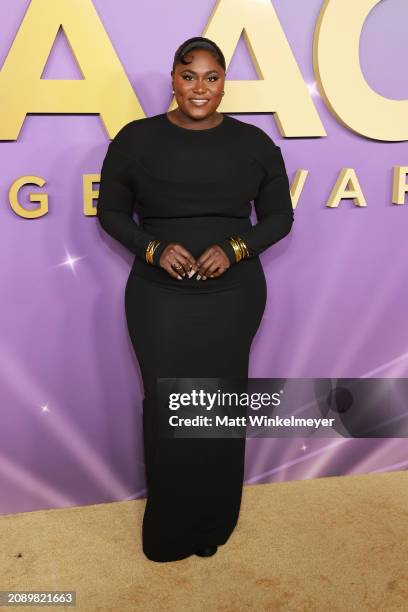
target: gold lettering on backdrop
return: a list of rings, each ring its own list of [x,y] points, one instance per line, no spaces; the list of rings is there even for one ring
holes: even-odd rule
[[[343,168],[340,173],[338,178],[329,197],[327,204],[328,207],[337,207],[339,204],[341,199],[346,198],[352,198],[355,205],[362,207],[367,206],[363,193],[356,174],[355,170],[351,168]]]
[[[145,115],[91,0],[31,0],[19,29],[0,72],[0,140],[17,140],[27,113],[95,113],[100,115],[109,137],[113,138],[122,126],[135,118]],[[61,25],[84,79],[78,80],[49,80],[40,78]]]
[[[393,170],[393,186],[392,203],[400,205],[404,204],[405,195],[408,191],[407,174],[408,176],[408,166],[395,166]]]
[[[28,210],[20,204],[18,197],[20,188],[31,183],[41,187],[46,183],[43,178],[32,175],[26,175],[15,180],[9,190],[9,198],[10,206],[17,215],[24,218],[38,218],[48,213],[48,193],[31,193],[28,198],[32,202],[37,202],[41,204],[34,210]],[[366,208],[367,204],[354,168],[342,168],[326,203],[326,207],[337,208],[342,199],[352,199],[355,206]],[[85,216],[96,216],[96,208],[93,203],[99,197],[99,189],[94,189],[93,184],[100,182],[100,174],[83,174],[83,211]],[[408,166],[394,166],[392,204],[404,205],[405,195],[408,191],[407,177],[408,173]],[[298,169],[295,174],[290,189],[293,209],[296,209],[304,188],[309,171],[304,169]]]
[[[309,171],[304,169],[300,169],[296,171],[290,190],[291,190],[291,197],[292,201],[293,209],[296,209],[299,200],[303,190]]]
[[[96,209],[93,205],[93,200],[98,198],[99,194],[99,189],[93,189],[93,183],[100,183],[100,174],[83,174],[83,194],[84,214],[87,216],[96,216]]]
[[[100,174],[87,174],[83,176],[83,191],[84,213],[87,216],[96,216],[96,208],[93,204],[93,200],[97,199],[99,195],[99,190],[93,189],[93,183],[100,182]],[[306,178],[308,174],[308,170],[298,170],[295,175],[294,181],[290,189],[293,209],[296,209],[298,201],[301,195]]]
[[[0,72],[0,140],[17,140],[27,113],[99,113],[109,138],[113,138],[122,126],[131,120],[145,116],[142,108],[91,0],[31,0],[19,29]],[[326,135],[325,131],[271,0],[217,0],[203,35],[215,40],[222,48],[229,64],[242,33],[258,76],[255,80],[227,80],[226,93],[220,106],[221,112],[238,113],[274,113],[280,133],[286,137],[313,137]],[[364,78],[359,61],[359,41],[366,17],[381,0],[323,0],[315,31],[313,46],[313,64],[319,90],[328,108],[344,126],[369,138],[387,141],[408,141],[408,100],[394,100],[380,95],[371,88]],[[50,80],[40,79],[60,27],[62,28],[83,76],[83,80]],[[173,99],[170,109],[176,107]]]
[[[223,51],[228,67],[240,37],[242,34],[258,76],[258,80],[230,80],[226,81],[225,94],[219,109],[224,112],[235,113],[275,113],[275,118],[281,135],[288,137],[301,137],[324,136],[326,132],[320,119],[307,86],[300,71],[293,53],[270,0],[218,0],[203,34],[216,42]],[[177,104],[174,98],[170,108],[176,108]]]
[[[334,116],[345,126],[358,134],[374,139],[386,141],[403,141],[408,139],[408,100],[397,100],[384,97],[372,89],[365,79],[361,69],[359,58],[359,46],[362,29],[367,16],[380,0],[324,0],[318,19],[314,38],[313,53],[314,70],[321,94],[327,106]]]
[[[41,177],[30,175],[20,177],[13,182],[9,190],[9,203],[14,212],[20,217],[30,219],[42,217],[48,212],[48,193],[29,193],[29,202],[37,202],[41,205],[32,210],[23,207],[20,203],[18,198],[20,189],[27,184],[33,184],[42,187],[46,181]]]
[[[31,0],[19,29],[0,71],[0,140],[17,140],[27,113],[99,113],[109,138],[113,138],[122,126],[133,119],[145,117],[139,102],[102,24],[91,0]],[[242,33],[258,76],[258,80],[227,80],[226,91],[220,110],[224,112],[257,112],[274,113],[281,134],[287,137],[322,136],[326,134],[275,11],[270,0],[217,0],[203,35],[217,41],[225,53],[228,66]],[[359,61],[359,40],[366,17],[380,0],[323,0],[316,27],[313,46],[313,62],[318,86],[327,106],[337,119],[348,128],[369,138],[387,141],[408,141],[408,101],[385,98],[370,88],[364,78]],[[50,80],[40,79],[60,27],[62,28],[83,76],[83,80]],[[17,215],[27,218],[40,217],[48,212],[48,194],[30,194],[30,201],[41,204],[34,210],[26,210],[18,201],[19,188],[28,183],[44,186],[44,179],[34,176],[24,176],[14,181],[9,191],[10,205]],[[336,208],[342,198],[352,198],[356,206],[367,207],[355,170],[343,167],[326,205]],[[403,204],[408,188],[407,182],[408,166],[394,166],[392,203]],[[100,180],[100,175],[90,174],[83,177],[85,215],[94,215],[96,211],[92,203],[99,193],[91,185]],[[295,209],[308,175],[308,170],[297,170],[291,189],[292,200]],[[174,99],[170,108],[176,107]]]

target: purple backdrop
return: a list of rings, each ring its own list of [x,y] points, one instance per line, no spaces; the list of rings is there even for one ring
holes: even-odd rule
[[[0,142],[2,207],[0,223],[1,288],[0,349],[1,430],[0,435],[0,513],[128,499],[145,496],[142,436],[141,375],[127,333],[124,311],[124,290],[133,255],[103,233],[95,218],[83,216],[82,173],[99,173],[109,140],[98,115],[27,115],[18,142]],[[291,182],[298,167],[310,170],[296,213],[292,233],[261,256],[269,286],[267,309],[252,348],[250,371],[251,377],[406,377],[408,369],[406,206],[392,205],[392,166],[408,164],[408,143],[384,143],[360,137],[337,122],[313,87],[312,42],[321,0],[276,0],[272,1],[327,133],[327,138],[281,138],[272,114],[238,116],[265,129],[282,149]],[[183,39],[203,33],[215,2],[205,0],[179,0],[175,5],[162,0],[145,2],[94,0],[94,4],[147,116],[165,112],[171,101],[170,71],[174,51]],[[336,475],[407,469],[406,439],[353,440],[333,438],[247,440],[246,484]],[[406,58],[406,29],[408,6],[405,0],[384,0],[370,13],[361,36],[360,56],[362,69],[369,84],[382,95],[403,100],[408,94],[407,79],[401,78],[401,58]],[[8,190],[14,179],[29,173],[46,178],[45,188],[26,186],[19,199],[28,209],[27,193],[48,191],[49,214],[34,220],[19,218],[8,205]],[[358,208],[344,199],[336,210],[324,205],[342,167],[355,168],[369,206]],[[2,65],[30,1],[3,0],[0,6],[0,56]],[[64,36],[59,33],[42,78],[82,78]],[[228,79],[257,78],[242,38],[228,68]]]

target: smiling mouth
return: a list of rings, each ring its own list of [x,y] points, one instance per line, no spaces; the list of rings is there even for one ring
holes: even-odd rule
[[[198,99],[193,98],[195,99],[189,99],[190,103],[194,104],[196,106],[203,106],[210,100],[206,99]]]

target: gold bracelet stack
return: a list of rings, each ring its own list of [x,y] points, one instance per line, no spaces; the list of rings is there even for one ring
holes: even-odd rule
[[[146,253],[145,256],[146,260],[148,263],[153,264],[153,258],[154,252],[157,247],[160,243],[160,241],[156,239],[150,241],[146,249]]]
[[[237,262],[246,257],[249,257],[249,252],[247,247],[243,240],[237,235],[232,236],[228,239],[235,253],[236,261]]]

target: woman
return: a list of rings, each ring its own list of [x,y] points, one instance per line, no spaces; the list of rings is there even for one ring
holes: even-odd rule
[[[226,72],[224,56],[218,46],[208,38],[196,37],[187,40],[176,50],[171,77],[178,108],[171,112],[132,121],[124,126],[111,142],[102,166],[97,215],[104,230],[134,253],[135,257],[125,290],[125,308],[129,333],[141,370],[144,388],[143,425],[146,472],[148,492],[142,531],[143,550],[148,559],[161,562],[182,559],[192,554],[211,556],[227,541],[237,522],[241,501],[244,468],[245,438],[160,438],[157,434],[156,378],[221,377],[247,379],[250,347],[263,315],[267,296],[266,280],[258,255],[289,233],[294,219],[288,180],[280,149],[262,129],[216,111],[222,99]],[[253,226],[250,221],[251,199],[255,202],[258,223]],[[135,209],[138,213],[139,224],[131,217]]]

